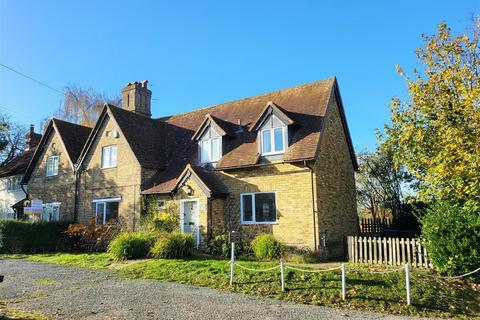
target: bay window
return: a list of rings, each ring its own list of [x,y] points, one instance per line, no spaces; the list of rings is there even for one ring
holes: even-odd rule
[[[276,223],[276,202],[275,193],[261,192],[256,193],[245,193],[241,194],[241,224],[267,224]]]

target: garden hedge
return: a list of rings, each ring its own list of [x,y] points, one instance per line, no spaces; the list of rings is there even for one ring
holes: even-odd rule
[[[11,220],[0,220],[0,253],[39,253],[66,250],[70,247],[68,238],[65,232],[71,222],[31,222]]]

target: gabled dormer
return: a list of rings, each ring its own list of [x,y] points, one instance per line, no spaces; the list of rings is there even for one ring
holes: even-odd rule
[[[198,142],[198,158],[200,164],[215,163],[220,160],[223,154],[223,137],[227,135],[227,133],[219,124],[219,120],[215,118],[209,114],[207,114],[204,120],[194,134],[191,140]]]
[[[285,153],[289,145],[289,127],[294,124],[294,121],[277,105],[270,100],[251,127],[250,131],[257,132],[258,150],[260,155],[265,156],[279,155]]]

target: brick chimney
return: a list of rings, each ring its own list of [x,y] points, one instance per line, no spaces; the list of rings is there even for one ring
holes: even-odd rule
[[[30,126],[29,132],[26,134],[25,139],[25,151],[28,151],[32,149],[37,146],[38,143],[40,142],[42,135],[34,132],[34,126],[32,123]]]
[[[148,82],[149,81],[145,80],[140,82],[131,82],[126,84],[122,91],[122,105],[123,109],[140,114],[144,116],[151,117],[151,96],[152,92],[147,88]]]

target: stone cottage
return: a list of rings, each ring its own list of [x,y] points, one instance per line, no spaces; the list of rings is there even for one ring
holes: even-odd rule
[[[57,119],[52,119],[47,126],[43,136],[26,171],[21,184],[28,186],[28,198],[30,202],[34,200],[40,202],[43,207],[43,211],[37,211],[36,213],[27,217],[32,220],[55,221],[61,220],[68,221],[73,221],[75,218],[74,214],[76,210],[76,196],[78,192],[75,166],[80,153],[91,130],[90,128],[71,123]]]
[[[155,119],[151,117],[151,92],[146,81],[129,83],[122,90],[122,108],[106,105],[84,145],[76,165],[77,196],[71,197],[79,222],[85,222],[94,217],[98,223],[104,223],[110,219],[118,219],[131,229],[138,229],[142,199],[158,199],[158,211],[170,206],[176,207],[181,231],[193,233],[198,244],[213,236],[233,231],[248,239],[260,233],[271,233],[287,245],[317,250],[324,241],[332,256],[342,255],[345,235],[354,233],[356,228],[355,172],[357,164],[336,79],[332,78],[180,114]]]

